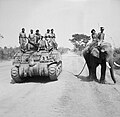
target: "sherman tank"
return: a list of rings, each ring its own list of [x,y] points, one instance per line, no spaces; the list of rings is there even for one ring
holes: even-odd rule
[[[44,76],[49,78],[51,80],[57,80],[57,78],[61,72],[62,70],[62,64],[61,55],[57,50],[53,50],[49,52],[50,51],[44,50],[40,50],[42,51],[30,51],[23,53],[21,51],[16,53],[13,60],[13,68],[11,70],[11,76],[13,80],[17,83],[23,82],[26,78],[32,77],[36,77],[40,78],[44,77]]]

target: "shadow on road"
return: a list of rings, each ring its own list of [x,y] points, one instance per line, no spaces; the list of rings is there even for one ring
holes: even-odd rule
[[[22,83],[47,83],[56,81],[58,80],[51,80],[47,77],[29,77],[25,78],[25,79]],[[15,82],[13,80],[9,83],[14,84]],[[21,83],[17,83],[20,84],[21,84]]]
[[[94,80],[92,79],[90,79],[89,76],[75,76],[78,78],[82,81],[86,82],[90,82]]]
[[[52,81],[47,77],[31,77],[33,78],[29,78],[24,82],[27,83],[33,82],[36,83],[47,83],[56,81],[58,80],[52,80]]]
[[[102,83],[97,79],[98,80],[94,79],[90,79],[89,76],[76,76],[77,78],[84,82],[89,82],[94,81],[100,84],[113,85],[114,85],[114,83],[110,83],[105,81],[106,82]]]

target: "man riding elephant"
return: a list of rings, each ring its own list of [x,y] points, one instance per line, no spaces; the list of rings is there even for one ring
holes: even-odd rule
[[[98,34],[99,44],[97,45],[101,45],[104,40],[105,35],[104,32],[104,27],[100,27],[100,32]]]
[[[92,42],[88,44],[84,50],[83,51],[89,52],[93,53],[96,57],[99,57],[99,52],[97,48],[98,47],[98,43],[99,41],[98,36],[94,28],[93,30],[92,28],[91,33]]]

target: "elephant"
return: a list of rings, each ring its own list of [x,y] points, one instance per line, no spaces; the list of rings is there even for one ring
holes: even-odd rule
[[[105,83],[106,66],[106,62],[108,62],[110,71],[111,77],[114,83],[116,83],[116,81],[114,76],[113,63],[114,65],[113,58],[113,50],[111,44],[107,42],[104,42],[100,45],[102,46],[96,47],[95,47],[91,50],[90,50],[87,48],[86,47],[83,51],[83,56],[86,62],[89,72],[89,78],[93,80],[98,81],[96,73],[96,70],[99,65],[101,66],[101,76],[99,82],[101,83]]]

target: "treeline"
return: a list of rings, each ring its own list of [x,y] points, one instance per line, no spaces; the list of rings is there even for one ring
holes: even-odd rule
[[[8,60],[12,59],[14,55],[19,49],[19,47],[16,47],[12,48],[14,47],[9,47],[9,48],[5,46],[4,48],[0,47],[0,60]]]

